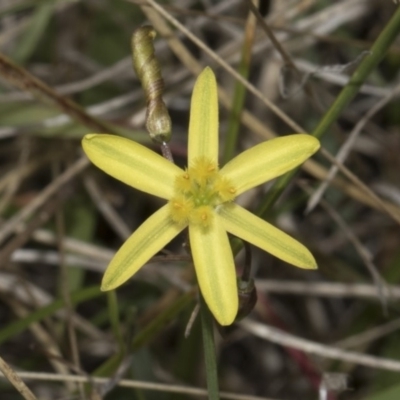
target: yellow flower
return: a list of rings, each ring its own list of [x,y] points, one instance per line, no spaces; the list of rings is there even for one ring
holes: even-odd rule
[[[216,81],[212,70],[207,67],[198,77],[192,94],[188,143],[188,167],[185,171],[146,147],[125,138],[103,134],[90,134],[85,136],[82,143],[84,151],[92,162],[111,176],[139,190],[169,200],[166,204],[145,221],[127,240],[116,254],[105,272],[102,283],[102,290],[111,290],[124,283],[158,252],[185,228],[189,229],[190,247],[201,292],[210,310],[221,325],[230,325],[234,320],[238,310],[238,296],[234,260],[228,237],[228,232],[258,247],[289,263],[301,268],[316,269],[316,263],[311,253],[301,244],[283,232],[233,202],[236,196],[254,187],[285,173],[302,163],[319,149],[319,141],[310,135],[299,134],[276,138],[262,143],[242,153],[219,169],[218,164],[218,106]]]

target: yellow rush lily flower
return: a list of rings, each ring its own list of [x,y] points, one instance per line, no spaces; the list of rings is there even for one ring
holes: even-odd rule
[[[208,66],[198,77],[192,94],[188,142],[188,168],[183,170],[160,155],[140,144],[122,137],[104,134],[87,134],[82,141],[84,152],[96,166],[115,178],[137,189],[167,200],[166,204],[145,221],[127,240],[113,258],[104,275],[101,290],[110,290],[120,286],[139,270],[144,264],[185,228],[189,229],[190,247],[200,290],[210,310],[221,325],[230,325],[235,319],[238,309],[238,293],[234,260],[227,233],[232,234],[252,244],[297,267],[314,270],[317,264],[308,249],[282,231],[234,203],[234,199],[243,192],[283,174],[299,165],[317,151],[320,146],[318,140],[308,134],[297,134],[268,140],[245,151],[219,169],[218,164],[218,110],[217,87],[214,74]]]

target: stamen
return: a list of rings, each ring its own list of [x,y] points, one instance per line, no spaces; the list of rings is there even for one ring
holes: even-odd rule
[[[170,200],[171,219],[175,222],[181,225],[193,224],[207,228],[212,224],[214,213],[217,209],[226,205],[234,199],[236,194],[236,189],[232,184],[230,180],[220,175],[218,171],[218,165],[205,157],[201,157],[193,161],[187,170],[176,178],[175,184],[176,196]]]

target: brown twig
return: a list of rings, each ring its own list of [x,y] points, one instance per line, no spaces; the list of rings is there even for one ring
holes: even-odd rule
[[[348,351],[325,345],[305,339],[300,338],[296,336],[273,327],[253,321],[249,319],[245,319],[238,324],[248,332],[262,339],[284,346],[300,350],[308,353],[317,355],[326,358],[335,359],[364,366],[392,371],[400,371],[400,362],[395,360],[380,358]]]
[[[30,217],[51,197],[67,183],[86,168],[89,164],[89,160],[85,157],[81,157],[64,172],[50,184],[24,208],[2,225],[0,232],[0,243],[4,242],[5,239],[16,230],[18,229],[18,226]]]
[[[0,53],[0,75],[9,82],[22,90],[30,93],[41,100],[55,105],[62,112],[68,115],[72,118],[80,122],[84,125],[98,132],[105,132],[116,133],[113,128],[101,121],[96,119],[89,115],[77,104],[71,100],[60,95],[49,86],[37,78],[21,67],[16,64],[3,54]]]
[[[27,400],[37,400],[37,398],[25,384],[15,371],[5,362],[3,358],[0,357],[0,369],[4,375],[8,380],[23,397]]]

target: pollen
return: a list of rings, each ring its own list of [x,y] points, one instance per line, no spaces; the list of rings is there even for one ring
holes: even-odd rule
[[[186,193],[190,192],[192,184],[192,181],[188,172],[186,170],[185,173],[181,175],[178,176],[175,181],[175,189],[180,192]]]
[[[215,191],[217,192],[219,197],[222,202],[229,202],[234,200],[236,196],[236,189],[227,178],[219,176],[218,175],[218,179],[215,180],[214,187]]]
[[[183,196],[177,196],[169,201],[170,212],[171,218],[174,222],[181,226],[187,225],[189,221],[189,218],[194,208],[194,205],[191,199]]]
[[[207,228],[211,226],[213,219],[213,209],[209,206],[200,206],[195,209],[190,217],[189,223],[193,223],[193,224],[201,226],[203,228]]]
[[[218,169],[217,165],[211,161],[206,158],[202,157],[194,160],[193,164],[189,166],[189,173],[191,178],[200,185],[205,185],[217,175]]]

